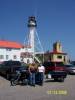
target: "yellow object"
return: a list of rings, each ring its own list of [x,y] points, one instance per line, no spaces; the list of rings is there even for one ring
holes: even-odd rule
[[[50,90],[46,92],[48,93],[46,94],[50,94],[61,95],[67,95],[67,90]]]
[[[65,53],[63,53],[62,48],[62,46],[60,42],[55,42],[53,45],[53,52],[50,52],[50,61],[55,62],[65,62],[63,63],[67,62],[67,54]]]

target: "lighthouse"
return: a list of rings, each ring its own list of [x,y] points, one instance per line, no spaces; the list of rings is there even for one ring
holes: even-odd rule
[[[35,59],[37,62],[40,62],[39,57],[38,59],[37,54],[41,54],[39,53],[43,54],[43,48],[40,41],[37,31],[36,27],[37,29],[37,24],[36,20],[34,16],[30,16],[32,17],[29,17],[28,22],[29,36],[29,40],[28,41],[30,42],[28,42],[31,48],[31,54],[33,58],[33,63]]]
[[[37,24],[34,16],[30,16],[32,17],[29,17],[28,22],[29,34],[29,45],[31,46],[31,50],[33,58],[33,62],[34,62],[35,54],[35,35]]]
[[[29,17],[28,23],[29,33],[29,45],[31,46],[33,54],[35,52],[34,47],[35,49],[35,38],[36,26],[37,26],[36,21],[34,16],[30,16],[32,17]]]

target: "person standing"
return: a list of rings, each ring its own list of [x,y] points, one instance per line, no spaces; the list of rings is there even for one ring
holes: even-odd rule
[[[43,86],[41,85],[43,85],[44,77],[45,69],[43,65],[41,63],[40,66],[38,68],[39,80],[39,85]]]
[[[37,71],[37,69],[35,63],[34,63],[30,65],[28,71],[29,69],[29,72],[30,76],[29,74],[30,78],[29,81],[31,82],[29,82],[31,86],[35,86],[35,75]]]

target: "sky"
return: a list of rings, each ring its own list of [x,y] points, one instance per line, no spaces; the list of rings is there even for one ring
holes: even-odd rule
[[[61,42],[63,48],[63,52],[69,53],[68,54],[71,58],[71,59],[75,60],[75,0],[0,0],[0,39],[14,41],[18,42],[23,44],[25,39],[27,36],[29,32],[29,30],[27,26],[28,18],[30,16],[35,16],[37,21],[37,32],[42,45],[45,51],[49,50],[52,51],[52,46],[54,42],[59,41]]]

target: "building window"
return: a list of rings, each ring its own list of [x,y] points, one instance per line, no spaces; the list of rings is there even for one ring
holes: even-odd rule
[[[8,51],[9,51],[13,50],[10,48],[5,49]]]
[[[4,59],[4,55],[0,55],[0,59]]]
[[[57,56],[58,59],[62,59],[62,56]]]
[[[17,56],[15,55],[14,54],[13,59],[17,59]]]
[[[66,61],[66,57],[64,55],[64,63]]]
[[[7,61],[9,57],[7,54],[6,57]]]
[[[30,62],[30,60],[28,58],[27,61],[28,65]]]

